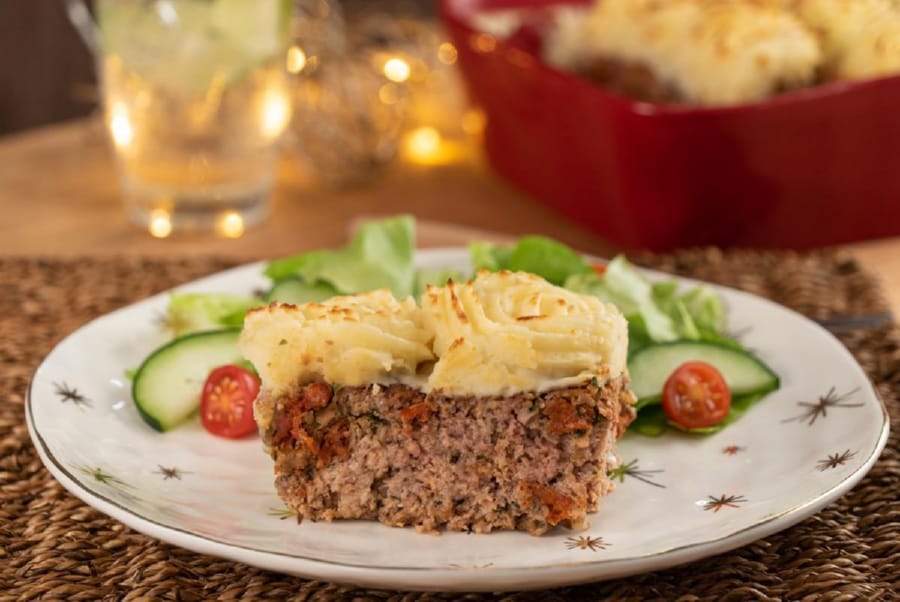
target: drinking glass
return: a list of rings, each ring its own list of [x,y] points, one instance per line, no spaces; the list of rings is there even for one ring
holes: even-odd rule
[[[226,236],[235,236],[267,217],[278,157],[278,142],[290,119],[291,103],[285,69],[285,53],[289,39],[292,0],[94,0],[95,24],[81,0],[68,0],[69,14],[96,56],[106,124],[114,152],[126,208],[131,219],[158,237],[180,230],[215,230]]]

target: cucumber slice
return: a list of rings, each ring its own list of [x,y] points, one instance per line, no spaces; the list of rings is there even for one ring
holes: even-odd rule
[[[207,375],[215,367],[227,364],[240,364],[243,360],[238,347],[239,328],[191,333],[172,341],[154,351],[139,367],[132,383],[132,395],[139,413],[150,426],[161,432],[167,431],[188,419],[199,407],[201,391]]]
[[[751,394],[760,394],[775,390],[779,387],[779,377],[769,368],[756,358],[742,350],[715,343],[700,341],[676,341],[650,345],[639,350],[629,358],[628,367],[632,382],[632,390],[638,399],[638,408],[659,400],[665,382],[678,366],[688,361],[703,361],[715,366],[723,375],[733,397]]]
[[[321,302],[339,294],[338,291],[329,284],[322,282],[314,284],[309,284],[298,278],[288,278],[276,282],[266,297],[266,301],[276,301],[284,303],[299,304],[310,302]]]

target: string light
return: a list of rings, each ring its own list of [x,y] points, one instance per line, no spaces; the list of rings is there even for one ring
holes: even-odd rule
[[[112,105],[110,124],[110,129],[115,146],[120,149],[127,148],[132,142],[134,137],[134,133],[126,105],[122,102],[117,102]]]
[[[461,121],[461,127],[464,132],[471,136],[476,136],[483,133],[486,123],[486,118],[483,112],[478,109],[469,109],[464,114]]]
[[[397,103],[400,98],[400,92],[397,85],[389,82],[381,86],[378,92],[379,100],[385,104],[391,105]]]
[[[173,230],[170,213],[164,209],[156,209],[151,212],[148,227],[149,233],[156,238],[165,238],[169,236]]]
[[[280,135],[288,123],[290,115],[290,110],[287,98],[282,90],[273,88],[267,92],[263,101],[263,120],[262,125],[263,133],[270,138],[274,138]]]
[[[223,237],[230,238],[239,238],[244,234],[245,228],[243,217],[238,213],[234,211],[224,212],[217,225],[217,230]]]
[[[289,73],[294,74],[298,74],[303,70],[307,63],[307,57],[303,49],[296,45],[290,47],[287,52],[286,59],[286,68]]]
[[[457,50],[453,44],[448,42],[443,42],[438,48],[437,56],[440,61],[445,64],[450,65],[454,64],[457,60],[458,54]]]
[[[461,160],[465,155],[465,148],[461,142],[453,140],[445,140],[436,128],[429,126],[422,126],[411,131],[406,135],[403,147],[405,156],[410,162],[422,165],[442,165],[451,163]]]
[[[368,175],[369,165],[381,165],[397,153],[405,163],[430,167],[465,161],[478,156],[473,147],[486,122],[481,112],[466,113],[466,101],[453,68],[460,60],[458,48],[432,24],[402,18],[397,20],[377,21],[372,26],[380,35],[358,41],[364,45],[355,53],[353,62],[360,70],[348,91],[337,84],[327,99],[317,103],[315,83],[330,93],[330,79],[337,70],[322,69],[322,78],[302,77],[304,111],[297,114],[293,126],[300,142],[307,136],[312,145],[323,143],[314,136],[315,128],[303,126],[318,114],[329,116],[329,105],[348,104],[346,115],[341,115],[334,135],[338,144],[331,141],[311,162],[335,162],[337,170],[359,171],[361,177]],[[296,43],[288,51],[286,58],[288,71],[309,76],[314,70],[314,47],[304,42],[302,48]],[[476,34],[463,42],[481,52],[490,52],[498,45],[493,36]],[[353,152],[345,159],[333,151],[341,147],[341,137],[365,159],[356,161]],[[358,127],[360,120],[372,124],[373,132]],[[341,53],[334,64],[350,60]],[[303,154],[311,154],[305,146]],[[344,52],[350,54],[351,44]],[[360,88],[354,87],[358,78]],[[358,99],[354,95],[367,97]]]
[[[411,72],[411,68],[408,62],[401,58],[395,57],[386,61],[384,65],[383,71],[386,77],[390,80],[397,83],[402,83],[409,79]]]
[[[411,157],[417,159],[427,159],[434,156],[438,151],[440,147],[441,139],[440,133],[434,128],[429,126],[414,129],[408,136],[406,146]]]
[[[470,39],[470,45],[475,51],[483,54],[491,52],[495,50],[497,42],[496,38],[486,33],[479,33],[471,35]]]

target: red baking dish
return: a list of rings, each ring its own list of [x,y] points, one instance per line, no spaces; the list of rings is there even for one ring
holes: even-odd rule
[[[488,119],[484,142],[492,168],[510,183],[623,248],[664,251],[679,247],[702,245],[807,248],[900,234],[900,76],[862,82],[833,83],[780,95],[764,102],[721,108],[657,105],[620,98],[577,76],[548,66],[539,59],[540,40],[528,29],[503,41],[477,31],[470,22],[474,11],[525,6],[540,10],[560,0],[440,0],[441,15],[458,52],[460,68],[473,101],[482,107]]]

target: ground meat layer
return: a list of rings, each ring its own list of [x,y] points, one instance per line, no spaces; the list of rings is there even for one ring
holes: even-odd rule
[[[610,58],[598,57],[587,64],[582,70],[583,76],[604,88],[616,94],[639,101],[663,103],[685,103],[685,98],[676,88],[661,81],[649,67],[640,63],[627,62]]]
[[[676,87],[661,80],[650,67],[642,63],[624,61],[608,57],[596,57],[583,66],[579,71],[583,77],[614,93],[634,100],[652,103],[686,104],[691,101]],[[836,78],[824,69],[820,69],[810,86],[822,84]],[[792,86],[785,83],[776,83],[771,94],[775,95],[797,89],[796,85]]]
[[[599,498],[614,488],[605,474],[614,443],[634,416],[624,377],[603,383],[500,398],[448,397],[433,391],[430,395],[403,385],[375,385],[334,389],[326,383],[313,383],[276,399],[264,392],[257,401],[256,413],[266,446],[273,458],[277,492],[300,520],[371,519],[395,526],[415,526],[418,531],[433,532],[441,528],[482,533],[498,529],[516,529],[539,535],[559,524],[573,529],[585,526],[586,513],[597,511]]]

